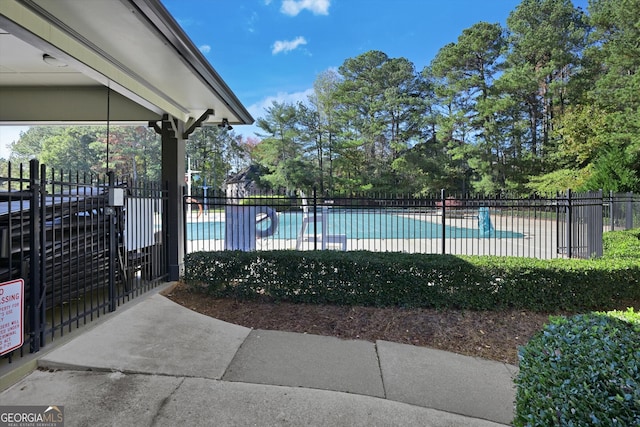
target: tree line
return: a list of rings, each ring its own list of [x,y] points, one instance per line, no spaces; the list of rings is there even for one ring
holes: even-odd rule
[[[51,173],[72,178],[77,174],[85,174],[103,178],[107,171],[112,171],[118,179],[138,181],[159,181],[161,177],[161,141],[154,129],[144,126],[90,126],[79,125],[68,126],[53,125],[31,127],[20,135],[20,139],[12,144],[9,161],[13,164],[25,163],[34,158],[47,165]],[[185,170],[188,162],[196,172],[192,177],[195,187],[206,186],[219,189],[230,173],[240,169],[249,163],[250,159],[248,148],[256,142],[215,126],[208,126],[195,130],[186,142]],[[7,175],[8,161],[0,161],[0,175]]]
[[[266,180],[273,186],[288,188],[317,188],[323,191],[400,191],[414,194],[431,193],[441,188],[489,194],[498,192],[547,193],[571,188],[576,190],[599,189],[614,191],[638,190],[640,170],[640,0],[590,0],[588,14],[567,0],[524,0],[509,14],[506,27],[482,21],[464,30],[455,42],[442,47],[429,65],[419,72],[407,58],[391,58],[382,51],[370,51],[345,61],[336,71],[326,71],[317,77],[310,100],[296,104],[274,103],[257,122],[264,135],[253,151],[253,159],[267,170]]]
[[[419,71],[407,58],[392,58],[380,51],[370,51],[346,60],[337,70],[327,70],[316,77],[312,95],[303,103],[273,103],[256,122],[261,132],[254,138],[243,138],[232,132],[209,126],[194,131],[185,147],[195,173],[193,185],[219,189],[229,174],[251,164],[260,167],[259,179],[263,187],[288,190],[317,188],[320,192],[399,192],[418,195],[432,193],[442,188],[456,192],[493,194],[503,192],[548,194],[570,188],[575,190],[636,191],[640,188],[640,26],[640,0],[590,0],[587,12],[575,7],[570,0],[524,0],[509,14],[505,27],[496,23],[480,22],[464,30],[455,42],[443,46],[429,65]],[[111,126],[108,139],[105,127],[80,126],[58,127],[31,127],[12,147],[11,160],[22,161],[35,156],[51,166],[100,173],[109,167],[121,174],[154,179],[160,178],[160,141],[152,128]]]

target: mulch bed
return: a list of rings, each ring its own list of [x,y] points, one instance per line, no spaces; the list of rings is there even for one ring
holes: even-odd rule
[[[386,308],[279,303],[264,301],[243,301],[215,298],[190,290],[182,283],[166,292],[165,296],[175,302],[202,314],[228,322],[256,329],[277,330],[331,336],[347,339],[359,339],[371,341],[384,340],[420,346],[427,346],[466,355],[479,357],[518,365],[517,349],[524,344],[547,323],[549,314],[513,310],[507,311],[471,311],[453,310]]]

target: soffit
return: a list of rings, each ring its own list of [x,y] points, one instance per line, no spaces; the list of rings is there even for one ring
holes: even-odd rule
[[[161,4],[156,0],[93,0],[89,2],[73,0],[2,0],[3,8],[0,23],[0,122],[16,122],[34,120],[17,116],[16,110],[28,111],[27,100],[38,110],[36,103],[44,101],[35,96],[38,87],[63,88],[57,94],[69,92],[74,103],[84,98],[87,105],[85,121],[91,114],[103,118],[107,90],[94,90],[98,87],[106,87],[120,95],[118,105],[130,104],[125,111],[138,111],[133,122],[168,114],[190,125],[207,110],[214,110],[203,124],[219,123],[225,117],[233,124],[248,124],[254,121],[244,107]],[[42,60],[45,53],[63,61],[68,66],[59,68],[49,65]],[[6,103],[21,102],[22,108],[8,108]],[[95,87],[86,96],[82,95],[83,88]],[[59,111],[56,117],[53,122],[65,115]],[[40,112],[40,119],[46,117],[46,112]],[[111,110],[115,118],[119,111]]]

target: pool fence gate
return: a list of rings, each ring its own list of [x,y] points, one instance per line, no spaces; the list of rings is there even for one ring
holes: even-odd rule
[[[0,348],[0,363],[10,363],[12,358],[39,351],[46,343],[115,309],[120,305],[165,281],[167,276],[165,220],[167,193],[159,183],[143,182],[126,177],[116,177],[111,173],[101,177],[93,174],[52,170],[32,159],[28,166],[7,164],[8,169],[0,178],[0,283],[23,282],[22,308],[24,312],[21,325],[23,340],[19,348]],[[20,335],[15,331],[2,329],[4,335]]]

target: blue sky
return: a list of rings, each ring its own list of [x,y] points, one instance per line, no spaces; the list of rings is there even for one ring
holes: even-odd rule
[[[429,64],[441,47],[456,40],[463,30],[480,21],[505,24],[508,16],[521,0],[160,0],[253,116],[256,120],[274,100],[281,102],[295,102],[306,99],[318,74],[330,68],[338,68],[345,60],[371,50],[380,50],[392,58],[403,57],[411,61],[419,71]],[[18,139],[21,128],[0,127],[0,157],[4,145]],[[252,137],[257,128],[253,126],[234,126],[235,133]],[[586,8],[587,0],[573,0],[574,5]]]
[[[480,21],[505,24],[507,18],[521,0],[175,0],[161,0],[189,36],[256,119],[264,114],[264,109],[270,106],[273,100],[292,102],[306,99],[318,74],[330,68],[337,68],[346,60],[371,50],[379,50],[394,58],[403,57],[413,62],[418,72],[427,66],[443,46],[456,40],[463,30]],[[236,133],[251,136],[256,130],[256,126],[235,126]],[[586,8],[587,0],[574,0],[574,5]]]

